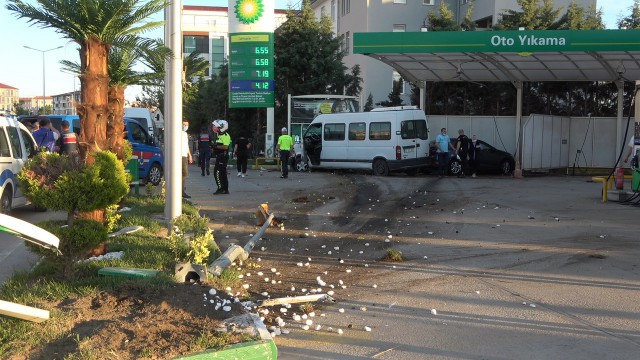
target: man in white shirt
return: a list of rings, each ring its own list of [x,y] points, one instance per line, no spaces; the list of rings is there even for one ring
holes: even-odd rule
[[[187,131],[189,127],[189,123],[187,120],[183,120],[182,124],[181,141],[182,163],[182,197],[187,199],[192,198],[186,192],[186,181],[188,173],[188,164],[193,163],[192,156],[189,147],[189,143]]]

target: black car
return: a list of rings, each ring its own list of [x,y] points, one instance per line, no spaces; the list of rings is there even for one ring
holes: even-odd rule
[[[491,173],[498,173],[504,175],[511,175],[514,169],[515,161],[512,155],[505,151],[499,150],[487,143],[481,140],[477,140],[481,147],[477,159],[477,172],[486,174]],[[462,166],[461,162],[453,152],[450,152],[450,157],[448,165],[449,174],[454,175],[459,175],[462,170]],[[430,154],[428,162],[428,170],[437,171],[438,167],[436,148],[433,144],[430,148]],[[451,142],[454,149],[456,148],[457,139],[452,139]]]

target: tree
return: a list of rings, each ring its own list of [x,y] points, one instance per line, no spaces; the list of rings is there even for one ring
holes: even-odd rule
[[[585,9],[582,5],[578,4],[576,0],[572,0],[565,13],[556,23],[555,29],[590,30],[600,30],[605,28],[602,18],[602,11],[597,11],[594,3],[589,7]]]
[[[107,148],[107,138],[106,127],[108,113],[108,93],[109,85],[108,62],[109,51],[112,46],[119,46],[125,48],[135,48],[140,46],[143,41],[138,35],[162,25],[164,22],[149,22],[141,23],[141,21],[162,10],[167,4],[162,0],[151,0],[142,4],[137,0],[37,0],[37,7],[19,0],[8,0],[6,8],[20,18],[26,18],[30,23],[38,25],[43,28],[52,28],[64,37],[79,44],[81,93],[82,103],[77,106],[77,111],[81,118],[80,147],[81,153],[89,162],[93,161],[92,152]]]
[[[384,107],[400,106],[404,105],[401,97],[400,96],[404,82],[402,79],[393,82],[393,87],[391,92],[388,96],[388,100],[376,103],[376,105]]]
[[[522,27],[528,30],[542,30],[547,29],[558,25],[554,25],[562,9],[561,7],[554,10],[554,4],[553,0],[542,0],[542,5],[539,0],[516,0],[522,10],[521,12],[513,9],[506,10],[506,12],[500,14],[501,18],[494,27],[494,30],[517,30]]]
[[[346,69],[342,61],[345,53],[342,47],[343,37],[334,37],[331,18],[324,16],[317,22],[309,0],[303,0],[301,10],[297,12],[290,9],[287,14],[287,21],[276,30],[274,35],[276,80],[276,105],[281,118],[284,118],[288,94],[296,95],[317,94],[342,94],[348,82],[345,78]]]
[[[428,31],[458,31],[462,28],[457,25],[453,12],[448,6],[446,2],[441,1],[438,9],[438,15],[432,10],[430,10],[427,17],[428,21]]]
[[[618,20],[618,29],[640,29],[640,0],[634,0],[633,6],[629,8],[631,12],[631,14]]]
[[[370,93],[367,98],[366,102],[363,109],[364,112],[370,112],[374,107],[373,101],[373,97],[371,93]]]
[[[351,72],[345,76],[345,95],[352,96],[359,96],[362,89],[362,84],[361,86],[363,80],[360,75],[361,73],[360,65],[356,64],[355,66],[351,68]]]

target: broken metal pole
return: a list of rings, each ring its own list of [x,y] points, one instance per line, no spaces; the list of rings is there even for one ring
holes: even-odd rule
[[[280,298],[263,300],[260,305],[263,306],[269,306],[287,304],[308,302],[312,302],[321,300],[325,300],[335,302],[335,299],[326,294],[316,294],[312,295],[307,295],[301,296]]]
[[[215,276],[220,276],[225,269],[238,258],[244,261],[248,258],[249,254],[255,245],[260,239],[273,220],[274,214],[270,214],[266,221],[258,231],[248,242],[243,248],[237,245],[232,245],[219,257],[211,264],[208,267],[208,271]]]

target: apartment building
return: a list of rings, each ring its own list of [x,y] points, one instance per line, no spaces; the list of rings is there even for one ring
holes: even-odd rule
[[[184,5],[181,19],[182,23],[183,51],[183,55],[186,57],[193,53],[197,53],[199,57],[209,60],[210,67],[205,71],[205,76],[208,77],[216,73],[218,67],[226,62],[228,55],[228,28],[229,20],[227,7],[211,6],[200,6]],[[274,30],[282,24],[286,19],[286,10],[280,9],[275,9],[274,14],[275,18],[274,25]]]
[[[81,91],[76,91],[55,95],[52,96],[53,102],[53,115],[76,115],[76,105],[81,102]]]
[[[53,102],[53,98],[49,96],[44,97],[42,96],[35,96],[37,97],[25,98],[19,98],[19,102],[21,107],[25,110],[29,111],[29,114],[37,114],[40,108],[47,106],[52,106]]]
[[[372,93],[374,103],[386,100],[392,89],[393,81],[400,79],[400,75],[389,66],[375,59],[359,54],[353,54],[352,49],[353,34],[365,32],[412,32],[425,31],[428,25],[427,18],[429,12],[438,13],[439,6],[441,1],[445,1],[459,24],[463,21],[470,6],[473,5],[472,19],[476,22],[478,30],[489,30],[499,19],[501,14],[507,9],[520,9],[517,0],[373,0],[369,1],[347,0],[312,0],[311,5],[318,19],[323,14],[329,16],[333,21],[335,34],[344,36],[344,49],[348,55],[344,58],[345,65],[350,68],[359,63],[361,70],[361,76],[364,81],[361,95],[363,102]],[[554,5],[558,8],[566,9],[572,0],[555,0]],[[405,83],[403,96],[404,103],[409,105],[410,87]],[[596,4],[596,0],[576,0],[585,7]]]
[[[19,101],[19,91],[17,88],[1,83],[0,84],[0,112],[5,113],[13,112],[15,110],[15,106]]]

